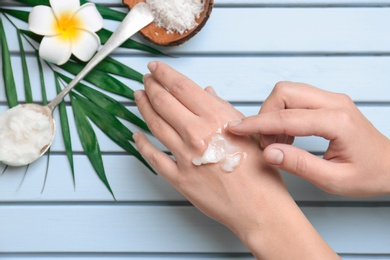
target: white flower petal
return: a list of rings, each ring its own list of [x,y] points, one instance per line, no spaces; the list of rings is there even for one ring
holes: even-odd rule
[[[50,7],[46,6],[38,5],[40,6],[35,6],[30,12],[28,24],[29,24],[29,30],[39,35],[56,35],[57,31],[55,30],[57,21],[55,17],[54,13]]]
[[[44,59],[52,63],[59,65],[66,63],[69,59],[71,55],[72,45],[70,39],[64,39],[63,37],[59,36],[45,36],[41,42],[39,50],[39,55]]]
[[[72,14],[76,12],[80,7],[80,0],[50,0],[50,4],[57,18],[60,17],[61,14],[67,13]]]
[[[95,32],[99,30],[103,27],[103,19],[96,7],[95,4],[91,3],[87,3],[80,7],[80,9],[74,14],[73,18],[78,20],[81,21],[79,26],[77,27],[87,30],[94,32]]]
[[[100,45],[100,39],[95,33],[88,31],[84,30],[80,30],[76,39],[72,39],[72,53],[78,58],[83,61],[87,61],[91,59]]]

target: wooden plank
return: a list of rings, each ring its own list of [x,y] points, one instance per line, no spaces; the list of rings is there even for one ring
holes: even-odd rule
[[[223,254],[218,254],[212,253],[208,254],[200,253],[202,254],[188,253],[185,254],[181,253],[148,254],[144,253],[115,253],[109,254],[105,253],[103,257],[100,253],[92,254],[49,254],[33,254],[29,253],[27,256],[24,254],[0,254],[0,258],[3,260],[8,260],[49,259],[74,260],[97,260],[95,259],[104,260],[134,259],[153,260],[170,259],[174,260],[178,259],[179,260],[185,259],[186,260],[200,260],[198,259],[207,260],[245,260],[254,259],[252,255],[248,253],[236,254],[231,253]]]
[[[113,198],[96,175],[86,156],[78,155],[74,156],[75,164],[75,177],[76,187],[74,187],[69,165],[65,156],[51,155],[46,185],[42,192],[46,171],[46,157],[30,166],[25,177],[24,176],[26,168],[9,168],[0,178],[0,195],[1,201],[59,201],[57,202],[66,201],[113,201]],[[130,156],[118,155],[104,156],[104,161],[107,177],[118,201],[184,201],[184,198],[177,192],[160,176],[155,175],[134,158]]]
[[[238,260],[243,260],[254,259],[254,257],[248,253],[238,254],[229,253],[225,254],[217,254],[213,253],[209,254],[193,254],[195,253],[187,254],[168,254],[164,253],[159,256],[152,256],[157,254],[127,253],[115,254],[104,254],[104,257],[100,254],[56,254],[50,253],[52,254],[0,254],[1,259],[6,260],[11,260],[46,259],[44,258],[67,260],[107,260],[130,259],[158,260],[165,259],[173,259],[200,260],[198,259],[207,260],[229,260],[233,259]],[[390,255],[380,254],[351,255],[346,254],[339,254],[342,259],[347,260],[388,260],[390,257]],[[238,257],[237,255],[243,255],[242,257]]]
[[[75,155],[75,165],[76,187],[73,186],[73,182],[66,155],[51,155],[47,176],[47,182],[42,192],[46,171],[46,157],[29,166],[26,173],[26,167],[14,168],[9,168],[4,174],[0,175],[0,201],[5,202],[86,202],[112,202],[113,198],[96,175],[85,155]],[[117,200],[121,202],[184,202],[187,200],[167,183],[163,177],[154,175],[133,157],[124,155],[104,155],[103,158],[107,177]],[[370,198],[347,198],[326,193],[304,180],[284,172],[284,177],[288,188],[294,199],[300,203],[311,202],[323,203],[328,202],[352,202],[365,204],[371,202],[390,202],[390,195]],[[4,168],[0,166],[0,173]]]
[[[190,253],[240,253],[248,250],[224,227],[208,218],[193,207],[179,206],[162,206],[158,207],[138,206],[113,206],[106,205],[74,206],[53,206],[5,205],[1,206],[0,227],[1,236],[0,241],[2,253],[65,252],[79,253],[83,252],[106,253],[150,252],[161,253],[167,252]],[[319,232],[324,238],[337,252],[347,254],[357,253],[368,254],[372,253],[381,254],[389,254],[390,229],[388,217],[390,213],[390,208],[362,208],[304,207],[303,211]],[[366,243],[369,236],[372,243]]]
[[[152,256],[157,254],[126,253],[116,254],[104,254],[104,257],[100,254],[55,254],[29,254],[28,255],[22,254],[0,254],[1,259],[6,260],[11,260],[46,259],[44,258],[67,260],[107,260],[130,259],[158,260],[165,259],[173,259],[200,260],[198,259],[207,260],[229,260],[233,259],[238,260],[243,260],[254,259],[254,257],[248,253],[238,254],[229,253],[225,254],[193,254],[195,253],[187,254],[165,254],[165,253],[159,256]],[[341,258],[345,260],[388,260],[390,257],[390,255],[380,254],[352,255],[340,254]],[[242,257],[238,257],[237,255],[243,255]]]
[[[189,77],[199,85],[203,87],[210,85],[214,87],[219,96],[231,102],[261,102],[265,100],[276,83],[284,80],[298,82],[304,82],[329,91],[345,93],[357,102],[388,102],[390,98],[390,73],[390,56],[358,56],[352,57],[348,56],[336,57],[285,57],[281,56],[271,57],[198,57],[194,56],[179,58],[115,56],[117,60],[133,68],[143,74],[148,72],[146,67],[147,63],[153,60],[159,60],[167,63]],[[39,74],[35,57],[29,57],[28,61],[31,81],[35,101],[41,101]],[[52,72],[45,66],[46,87],[49,100],[56,95]],[[15,78],[18,89],[19,100],[24,101],[23,80],[21,76]],[[144,88],[140,83],[119,78],[133,90]],[[15,71],[21,71],[20,59],[14,55],[12,62]],[[0,80],[0,102],[5,102],[4,83]],[[125,101],[129,100],[113,95],[118,101]]]
[[[384,120],[383,116],[390,114],[390,106],[361,106],[360,109],[365,116],[372,122],[377,129],[385,135],[390,138],[390,123],[388,120]],[[298,137],[295,141],[295,145],[301,148],[312,152],[323,153],[327,149],[328,143],[326,140],[318,137]],[[107,137],[101,130],[95,127],[95,130],[103,153],[118,152],[123,152],[123,149],[121,148]],[[68,107],[68,114],[72,141],[73,151],[78,152],[83,151],[82,146],[79,140],[71,108]],[[63,153],[65,148],[63,143],[60,126],[56,130],[56,136],[53,142],[51,150],[54,152],[58,152]],[[249,116],[258,114],[259,108],[258,106],[240,105],[235,107],[246,116]],[[155,138],[151,137],[151,139],[156,146],[163,150],[167,150],[164,146],[159,143]],[[129,123],[124,122],[127,127],[134,132],[134,131],[138,131],[140,130]],[[59,118],[58,111],[55,111],[54,115],[57,122],[60,122]],[[136,107],[129,107],[136,114],[140,116]],[[0,112],[4,112],[7,107],[3,105],[0,108]]]
[[[293,53],[314,54],[386,53],[390,53],[390,33],[384,25],[390,23],[390,8],[375,7],[363,8],[341,8],[215,8],[207,24],[193,39],[182,46],[161,49],[172,54],[235,54],[239,53],[252,54],[289,54]],[[16,38],[12,36],[9,40],[9,44],[15,51],[17,47]],[[5,22],[6,30],[13,34],[13,30],[9,23]],[[107,22],[106,27],[115,29],[117,24]],[[283,17],[283,19],[274,19],[277,17]],[[257,29],[252,29],[255,24]],[[247,18],[251,17],[251,23]]]
[[[246,252],[245,248],[227,229],[203,215],[193,207],[171,207],[167,206],[157,207],[133,206],[48,206],[7,206],[1,207],[4,212],[0,218],[5,221],[0,224],[1,234],[7,234],[8,239],[0,238],[1,252],[108,252],[167,252]],[[29,212],[26,219],[24,212]],[[20,223],[15,226],[16,222]]]

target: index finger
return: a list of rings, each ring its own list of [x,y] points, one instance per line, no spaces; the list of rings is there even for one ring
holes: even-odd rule
[[[155,79],[162,85],[169,90],[170,93],[194,114],[199,116],[206,113],[210,110],[210,105],[214,101],[212,97],[205,91],[195,83],[187,77],[180,73],[175,70],[166,64],[159,62],[154,61],[148,64],[148,67],[154,79]]]
[[[252,134],[273,135],[304,136],[319,136],[329,140],[335,139],[337,131],[334,126],[334,120],[336,111],[325,109],[318,109],[314,110],[306,109],[287,109],[279,111],[264,113],[244,118],[240,121],[232,122],[228,124],[228,130],[233,133],[239,135],[248,135]]]
[[[318,109],[328,107],[334,107],[338,106],[340,102],[337,100],[336,96],[339,94],[323,90],[307,84],[283,81],[277,83],[269,96],[264,102],[260,110],[260,113],[263,113],[281,110],[284,109]]]

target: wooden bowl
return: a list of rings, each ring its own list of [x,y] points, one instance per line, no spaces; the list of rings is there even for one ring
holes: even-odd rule
[[[185,32],[182,34],[176,32],[172,33],[167,33],[165,28],[159,27],[153,22],[144,28],[140,31],[142,36],[152,43],[157,45],[164,46],[175,46],[180,45],[187,41],[194,36],[200,31],[207,21],[211,13],[214,4],[214,0],[205,0],[205,8],[196,21],[198,25],[194,28]],[[123,0],[123,3],[129,6],[130,9],[140,2],[147,2],[144,0]]]

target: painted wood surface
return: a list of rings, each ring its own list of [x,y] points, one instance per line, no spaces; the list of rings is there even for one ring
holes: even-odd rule
[[[188,55],[192,54],[213,55],[239,55],[279,54],[297,55],[334,54],[349,54],[353,53],[364,54],[378,54],[390,52],[390,33],[382,27],[390,22],[390,9],[383,7],[350,8],[346,7],[324,8],[317,7],[307,8],[264,8],[260,7],[246,8],[221,8],[213,9],[212,15],[204,28],[189,43],[173,48],[161,48],[169,54]],[[15,48],[18,47],[16,37],[8,43]],[[115,23],[107,23],[106,27],[115,28]],[[247,17],[251,17],[250,23]],[[255,31],[252,26],[256,26]]]
[[[149,61],[157,59],[164,61],[181,71],[203,87],[212,85],[220,96],[229,101],[245,115],[255,115],[275,84],[282,80],[305,82],[327,90],[345,93],[351,96],[363,113],[382,132],[390,138],[390,122],[388,118],[390,111],[390,1],[338,0],[317,1],[311,0],[216,0],[214,9],[209,21],[200,33],[183,46],[160,49],[175,57],[159,57],[121,49],[115,52],[114,58],[143,73],[147,72],[146,65]],[[98,134],[103,152],[105,168],[117,200],[114,201],[97,177],[82,150],[74,125],[71,108],[68,107],[75,153],[76,183],[75,188],[59,132],[53,146],[46,177],[47,156],[26,168],[8,168],[0,177],[0,259],[181,259],[252,259],[247,250],[226,228],[202,215],[193,207],[160,176],[155,176],[133,157],[127,154],[101,133]],[[345,259],[390,259],[390,196],[362,199],[353,199],[327,194],[311,184],[288,174],[284,173],[289,190],[306,215],[324,238]],[[320,156],[326,150],[327,142],[315,137],[297,138],[296,145]],[[5,22],[15,72],[21,70],[16,36],[11,25]],[[38,88],[38,75],[34,57],[29,54],[28,61],[36,102],[41,100]],[[97,0],[97,2],[125,11],[119,0]],[[7,109],[3,85],[0,81],[0,113]],[[137,114],[134,102],[114,96]],[[0,6],[15,7],[11,0],[1,0]],[[47,89],[49,99],[55,95],[54,86]],[[49,71],[46,67],[46,82],[53,82]],[[22,90],[22,78],[16,77],[17,86]],[[143,85],[127,82],[135,90]],[[114,29],[117,23],[106,23],[107,28]],[[247,25],[256,24],[256,31]],[[23,102],[25,97],[21,94],[18,99]],[[16,8],[28,9],[18,4]],[[153,140],[162,150],[166,149]],[[145,42],[141,37],[135,37],[140,41]],[[0,164],[0,173],[5,169]]]
[[[1,211],[8,213],[0,216],[1,224],[0,233],[9,235],[0,237],[0,242],[4,252],[57,252],[61,251],[82,252],[150,252],[167,253],[171,252],[184,253],[243,253],[247,252],[246,248],[224,227],[204,216],[198,211],[192,207],[184,206],[169,206],[117,205],[106,205],[12,205],[0,206]],[[389,208],[363,208],[357,207],[351,208],[323,207],[320,211],[315,207],[302,207],[303,211],[314,225],[335,250],[339,252],[358,253],[388,253],[390,234],[390,227],[388,223]],[[18,225],[29,226],[28,233],[21,229],[15,230],[14,225],[17,221]],[[367,236],[376,241],[376,243],[367,243]],[[345,234],[349,235],[355,239],[345,241]],[[373,221],[367,222],[367,217]]]

